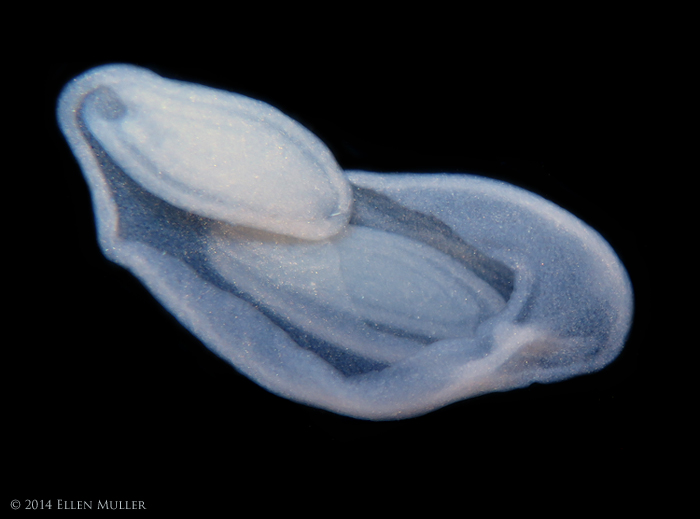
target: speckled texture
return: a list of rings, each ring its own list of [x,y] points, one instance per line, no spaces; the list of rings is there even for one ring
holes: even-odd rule
[[[624,267],[600,235],[570,214],[538,196],[505,183],[468,175],[385,175],[341,170],[326,147],[308,131],[267,104],[226,92],[161,78],[148,71],[124,65],[94,69],[70,83],[59,98],[58,121],[90,185],[102,248],[107,257],[132,271],[187,328],[238,370],[276,394],[353,417],[372,419],[400,419],[425,413],[449,403],[483,393],[559,380],[601,369],[621,351],[632,320],[632,290]]]

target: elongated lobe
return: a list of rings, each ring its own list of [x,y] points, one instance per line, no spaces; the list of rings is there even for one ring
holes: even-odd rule
[[[333,236],[346,226],[350,214],[351,192],[342,172],[325,145],[303,127],[268,105],[242,96],[195,85],[164,79],[149,72],[120,67],[100,69],[95,88],[83,99],[82,114],[87,128],[124,171],[151,193],[184,210],[226,222],[299,238],[315,240]]]

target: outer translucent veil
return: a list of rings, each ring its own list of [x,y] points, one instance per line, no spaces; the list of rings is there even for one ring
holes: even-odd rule
[[[286,398],[355,417],[380,420],[412,417],[474,395],[562,379],[598,370],[614,359],[623,347],[632,319],[632,292],[629,278],[613,250],[598,233],[564,210],[538,196],[508,184],[470,175],[387,175],[342,170],[324,144],[310,132],[269,105],[239,95],[166,79],[138,67],[119,65],[90,70],[67,85],[59,100],[58,120],[90,186],[102,249],[108,258],[132,271],[174,316],[213,351],[263,387]]]

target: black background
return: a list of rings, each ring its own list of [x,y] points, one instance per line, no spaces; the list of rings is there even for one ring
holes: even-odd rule
[[[652,195],[641,168],[646,152],[636,138],[645,131],[625,74],[611,65],[590,63],[580,56],[536,64],[525,58],[514,63],[474,63],[468,55],[447,64],[430,59],[403,59],[398,52],[370,56],[331,56],[325,60],[259,59],[254,63],[226,62],[128,61],[168,77],[206,84],[264,100],[301,123],[328,145],[342,168],[384,172],[435,172],[474,173],[510,182],[548,198],[596,228],[612,245],[629,271],[636,297],[635,322],[626,347],[619,359],[602,372],[559,383],[488,395],[460,402],[419,418],[395,422],[362,421],[303,406],[267,393],[210,353],[174,320],[128,272],[107,261],[98,249],[90,197],[79,167],[55,124],[55,101],[64,83],[92,67],[111,61],[66,60],[46,63],[37,79],[36,128],[20,175],[10,231],[17,236],[7,272],[15,303],[8,327],[22,330],[7,348],[13,353],[7,365],[10,465],[19,499],[151,499],[151,506],[165,502],[153,492],[169,477],[196,483],[211,477],[212,469],[251,472],[261,456],[273,456],[266,469],[292,472],[313,458],[323,460],[312,482],[340,468],[385,466],[387,457],[411,458],[424,450],[444,449],[444,456],[488,456],[495,451],[518,467],[573,465],[593,468],[626,466],[637,454],[634,439],[649,418],[660,413],[656,390],[648,385],[652,344],[649,278],[654,254],[646,238],[653,223],[644,201]],[[304,459],[290,466],[280,461],[290,455]]]

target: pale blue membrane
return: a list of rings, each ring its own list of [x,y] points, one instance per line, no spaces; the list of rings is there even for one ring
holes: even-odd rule
[[[341,170],[324,144],[304,128],[266,104],[234,94],[165,79],[141,68],[119,65],[90,70],[67,85],[59,100],[58,120],[91,188],[101,247],[108,258],[133,272],[177,319],[212,350],[258,384],[283,397],[358,418],[382,420],[417,416],[463,398],[526,386],[535,382],[552,382],[599,370],[619,355],[631,325],[633,301],[630,279],[614,252],[599,234],[564,210],[538,196],[505,183],[469,175],[385,175]]]

